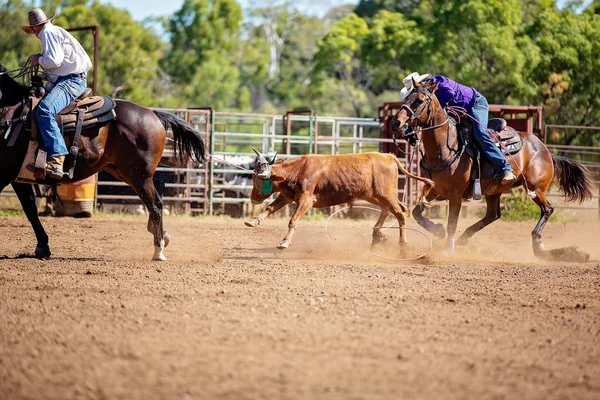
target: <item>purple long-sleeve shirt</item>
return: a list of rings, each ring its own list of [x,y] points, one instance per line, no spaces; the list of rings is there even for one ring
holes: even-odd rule
[[[433,83],[438,83],[438,87],[435,93],[442,106],[457,106],[462,107],[468,110],[472,108],[475,104],[477,91],[473,88],[460,84],[444,76],[439,75],[433,77]]]

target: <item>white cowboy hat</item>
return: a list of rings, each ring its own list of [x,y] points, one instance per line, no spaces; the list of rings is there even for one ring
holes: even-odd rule
[[[411,93],[414,88],[413,85],[413,81],[420,82],[426,79],[431,77],[431,74],[425,74],[421,75],[417,72],[413,72],[407,76],[402,81],[405,87],[401,89],[400,94],[400,99],[403,100]]]
[[[28,34],[33,34],[33,27],[42,25],[48,22],[51,22],[55,17],[55,15],[50,18],[47,17],[43,10],[36,8],[28,13],[28,18],[29,26],[20,26],[21,29]]]

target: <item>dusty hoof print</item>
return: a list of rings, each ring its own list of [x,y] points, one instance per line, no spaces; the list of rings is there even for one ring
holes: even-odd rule
[[[542,250],[537,252],[536,255],[541,258],[552,261],[579,262],[580,263],[586,262],[590,259],[590,255],[588,253],[581,251],[575,246],[570,246],[570,247],[548,250]]]
[[[467,245],[468,243],[468,239],[460,238],[456,241],[456,245],[459,246],[463,247]]]
[[[256,227],[258,224],[256,220],[251,220],[253,221],[246,221],[244,222],[247,227]]]

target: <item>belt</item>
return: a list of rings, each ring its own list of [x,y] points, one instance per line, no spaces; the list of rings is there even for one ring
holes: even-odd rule
[[[86,78],[87,73],[82,73],[78,74],[71,74],[64,76],[59,77],[57,80],[58,81],[59,79],[72,78]]]

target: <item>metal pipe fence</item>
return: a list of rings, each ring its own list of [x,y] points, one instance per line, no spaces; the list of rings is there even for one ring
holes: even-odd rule
[[[165,150],[155,176],[165,183],[164,203],[171,211],[192,215],[243,214],[244,206],[250,203],[249,196],[252,186],[252,163],[255,157],[252,147],[271,158],[276,152],[280,158],[292,159],[305,154],[340,154],[387,151],[396,151],[392,138],[381,138],[383,126],[379,119],[318,116],[308,110],[287,113],[283,115],[216,112],[211,108],[196,109],[159,109],[176,114],[191,124],[203,135],[210,158],[202,165],[189,160],[180,166],[175,157],[175,150],[171,139],[167,140]],[[598,127],[547,125],[544,130],[544,137],[559,130],[587,130],[591,135],[591,145],[547,145],[551,152],[577,160],[587,166],[594,175],[596,183],[600,188],[600,151]],[[141,204],[140,200],[128,185],[103,174],[98,181],[95,204],[97,210],[110,203]],[[399,175],[399,196],[410,209],[414,205],[418,191],[418,182]],[[419,154],[410,152],[410,148],[404,140],[398,140],[401,150],[396,152],[404,164],[414,175],[419,173]],[[600,217],[600,197],[597,193],[593,201],[580,206],[562,203],[556,198],[558,208],[583,210],[597,210]],[[479,208],[485,206],[485,201],[472,201],[464,204],[468,213],[469,208]],[[557,190],[551,190],[549,196],[555,198],[563,197]],[[231,164],[249,169],[242,171]],[[7,191],[3,196],[15,195]]]
[[[250,203],[249,194],[252,187],[252,172],[250,166],[255,157],[252,147],[269,157],[277,153],[280,158],[292,159],[305,154],[341,154],[380,151],[383,143],[394,143],[391,139],[380,139],[380,124],[377,120],[365,118],[318,117],[308,112],[279,115],[218,112],[208,109],[160,109],[176,114],[190,123],[203,134],[210,157],[203,165],[196,165],[189,160],[183,168],[176,163],[172,141],[167,139],[166,148],[157,173],[164,172],[166,193],[164,197],[165,204],[173,211],[194,215],[210,215],[230,213],[232,209],[243,210],[244,205]],[[126,184],[101,178],[98,182],[97,207],[102,208],[103,204],[118,202],[141,204],[134,192],[114,194],[118,188],[124,188]],[[407,197],[412,205],[412,197],[405,194],[405,176],[399,178],[399,196]],[[251,170],[245,171],[230,165],[235,164]]]

